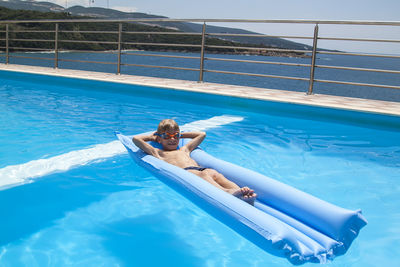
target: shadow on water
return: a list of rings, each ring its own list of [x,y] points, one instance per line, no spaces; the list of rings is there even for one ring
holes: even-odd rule
[[[202,266],[204,261],[200,258],[194,255],[191,248],[185,240],[180,239],[174,232],[174,228],[169,219],[164,215],[159,213],[150,215],[127,219],[110,224],[100,233],[105,239],[103,246],[107,251],[116,257],[127,266],[162,266],[168,263],[177,266]]]

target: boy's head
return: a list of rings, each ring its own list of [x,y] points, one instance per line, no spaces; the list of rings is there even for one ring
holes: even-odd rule
[[[160,122],[158,126],[157,133],[157,142],[158,142],[163,146],[163,150],[169,151],[178,149],[177,148],[179,143],[180,131],[178,124],[173,120],[171,119],[165,119]]]

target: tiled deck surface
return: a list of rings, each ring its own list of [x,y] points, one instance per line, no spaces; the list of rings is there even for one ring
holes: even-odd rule
[[[367,112],[400,116],[400,102],[395,102],[372,100],[344,97],[317,94],[311,95],[305,95],[307,93],[250,87],[210,83],[200,83],[192,81],[148,77],[128,75],[119,75],[107,73],[76,70],[62,69],[57,69],[33,66],[0,64],[0,70],[5,70],[65,77],[86,79],[149,86],[172,89],[207,93],[263,100],[291,103],[334,108]]]

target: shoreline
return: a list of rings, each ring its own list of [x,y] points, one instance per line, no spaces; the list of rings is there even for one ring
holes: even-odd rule
[[[303,54],[296,52],[287,52],[265,51],[255,51],[233,52],[225,52],[209,51],[204,52],[207,54],[233,55],[244,55],[255,56],[276,57],[299,58],[311,58],[311,55],[308,55],[305,51]],[[121,54],[128,52],[155,52],[178,53],[201,53],[199,52],[184,50],[165,49],[155,50],[131,49],[127,49],[125,50],[121,50]],[[85,50],[63,50],[59,49],[57,53],[105,53],[118,54],[118,50],[91,50],[93,51]],[[9,53],[37,54],[55,53],[55,49],[42,49],[44,50],[26,51],[9,51]],[[0,51],[0,54],[5,54],[7,51]]]

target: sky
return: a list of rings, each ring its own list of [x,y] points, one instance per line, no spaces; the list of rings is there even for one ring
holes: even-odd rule
[[[127,12],[139,12],[181,19],[197,19],[201,18],[216,19],[289,19],[326,20],[400,21],[400,0],[232,0],[128,0],[46,0],[64,6],[70,7],[75,5],[99,7],[107,7]],[[319,25],[319,32],[321,37],[346,37],[392,39],[400,40],[400,27],[389,27],[375,26],[371,27],[361,26],[343,26]],[[314,25],[270,24],[231,24],[212,24],[246,29],[261,33],[273,35],[281,35],[312,36]],[[400,43],[395,44],[355,42],[321,41],[319,47],[349,51],[357,51],[371,53],[379,52],[400,54]],[[296,39],[296,41],[310,44],[310,41]]]

